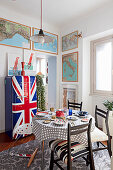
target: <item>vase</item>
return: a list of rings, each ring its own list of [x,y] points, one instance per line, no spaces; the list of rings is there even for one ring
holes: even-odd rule
[[[25,62],[21,62],[22,66],[22,68],[21,75],[24,76],[25,76],[25,73],[24,68]]]

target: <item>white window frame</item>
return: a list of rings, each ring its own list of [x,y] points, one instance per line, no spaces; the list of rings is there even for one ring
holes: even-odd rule
[[[112,69],[113,71],[113,45],[112,46],[112,61],[111,66],[112,64],[111,68],[112,68],[111,72],[112,80],[111,84],[112,82],[112,87],[111,91],[96,90],[96,45],[101,44],[105,42],[110,42],[111,40],[112,44],[113,44],[113,39],[113,35],[111,35],[109,36],[95,40],[90,42],[90,57],[91,55],[90,60],[90,95],[106,95],[113,96],[113,77],[112,73],[113,75]]]

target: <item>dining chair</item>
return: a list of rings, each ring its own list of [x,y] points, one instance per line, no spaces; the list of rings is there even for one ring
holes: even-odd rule
[[[50,169],[51,170],[53,170],[54,164],[55,164],[62,170],[64,169],[59,164],[58,162],[61,161],[67,164],[67,168],[68,170],[72,170],[72,161],[75,161],[77,158],[82,157],[86,162],[87,165],[87,162],[90,163],[90,168],[91,170],[95,170],[93,156],[92,149],[91,138],[90,133],[91,131],[92,117],[89,121],[89,123],[76,126],[71,127],[70,123],[68,123],[68,129],[67,136],[67,140],[63,140],[59,139],[53,140],[49,142],[49,145],[51,149]],[[71,137],[74,135],[79,135],[84,133],[88,134],[86,135],[87,145],[79,143],[80,142],[76,141],[71,140]],[[54,159],[54,156],[55,152],[58,158],[59,159]],[[84,156],[88,155],[87,156],[87,157]]]
[[[108,119],[109,115],[109,111],[105,111],[101,109],[98,108],[96,104],[95,111],[95,126],[96,126],[93,132],[91,132],[91,139],[92,143],[96,142],[97,143],[97,147],[99,148],[93,149],[93,152],[106,149],[107,149],[111,158],[112,154],[111,147],[111,142],[109,128]],[[107,134],[101,130],[99,129],[98,122],[98,116],[100,116],[100,117],[105,119],[105,125]],[[107,146],[102,143],[105,141],[107,141]],[[100,142],[102,147],[99,147],[99,146]]]
[[[69,99],[68,102],[68,110],[70,107],[76,109],[80,109],[81,112],[82,109],[82,102],[80,103],[69,102]]]

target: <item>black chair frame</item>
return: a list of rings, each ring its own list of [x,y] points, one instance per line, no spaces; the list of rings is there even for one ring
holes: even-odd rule
[[[70,107],[76,109],[74,108],[80,109],[81,112],[82,108],[82,102],[80,103],[69,102],[69,99],[68,102],[68,110]]]
[[[106,111],[100,110],[102,109],[97,108],[97,104],[96,106],[95,111],[95,125],[98,129],[99,128],[98,123],[98,116],[99,116],[105,119],[105,123],[107,135],[108,137],[107,146],[102,143],[101,141],[99,142],[97,142],[98,149],[97,147],[97,149],[93,149],[93,152],[106,149],[108,150],[110,157],[112,156],[111,145],[111,139],[109,129],[108,121],[109,115],[109,111],[108,110]],[[99,148],[99,144],[100,142],[103,147]]]
[[[82,156],[78,156],[76,159],[80,157],[81,157],[86,161],[86,165],[89,165],[90,163],[90,170],[95,170],[93,156],[92,148],[91,139],[91,134],[90,136],[91,129],[92,119],[90,119],[89,123],[85,124],[72,127],[71,126],[68,122],[68,128],[67,143],[67,168],[68,170],[72,170],[71,152],[71,135],[77,135],[82,133],[87,132],[88,144],[87,149],[88,147],[88,152],[87,154],[85,153],[82,154]],[[55,161],[54,156],[54,150],[51,150],[51,155],[50,166],[50,170],[53,170],[54,162],[61,170],[65,170],[57,163],[62,160],[60,159],[56,159]],[[87,157],[83,157],[85,156],[87,155]]]

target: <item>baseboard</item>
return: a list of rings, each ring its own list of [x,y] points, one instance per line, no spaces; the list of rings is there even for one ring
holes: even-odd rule
[[[6,131],[4,130],[0,130],[0,133],[4,133]]]

